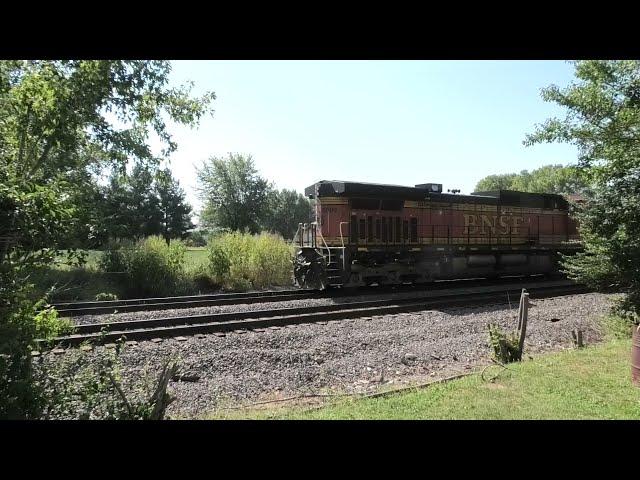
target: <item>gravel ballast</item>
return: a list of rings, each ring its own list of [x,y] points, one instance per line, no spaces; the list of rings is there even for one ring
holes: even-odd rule
[[[169,388],[178,399],[168,408],[171,417],[199,417],[221,406],[310,393],[364,393],[467,371],[488,362],[491,352],[488,344],[487,323],[496,323],[505,329],[514,330],[516,323],[517,298],[511,309],[506,305],[441,309],[430,311],[329,322],[325,324],[308,324],[236,333],[202,335],[158,342],[147,341],[126,347],[122,357],[124,376],[136,376],[148,366],[155,372],[167,358],[174,356],[179,359],[185,381],[172,381]],[[524,355],[572,347],[571,330],[581,329],[586,345],[602,339],[598,319],[609,310],[612,295],[591,293],[544,299],[532,299]],[[299,302],[311,306],[331,299],[288,301],[285,307]],[[274,303],[241,306],[247,309],[277,308]],[[68,350],[65,355],[91,355],[95,353],[77,350]],[[224,311],[237,306],[209,307],[211,311]],[[163,312],[145,312],[145,315],[172,316]],[[47,353],[47,361],[55,361],[56,356]],[[134,315],[139,319],[139,314],[119,314],[115,317]],[[175,310],[178,315],[185,314],[184,310]]]

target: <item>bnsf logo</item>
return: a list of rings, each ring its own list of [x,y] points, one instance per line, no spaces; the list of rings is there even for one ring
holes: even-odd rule
[[[488,230],[493,234],[507,234],[511,233],[516,235],[520,233],[520,226],[524,223],[524,217],[518,216],[496,216],[468,214],[464,214],[465,227],[469,229],[469,234],[486,234]]]

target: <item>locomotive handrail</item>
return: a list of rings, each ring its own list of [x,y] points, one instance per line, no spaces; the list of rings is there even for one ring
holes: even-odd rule
[[[317,233],[317,229],[314,233],[315,235],[319,235],[324,245],[327,250],[329,258],[328,262],[330,265],[331,261],[331,253],[330,249],[327,244],[322,234],[323,233]],[[318,223],[314,222],[314,225],[317,226],[317,224]]]
[[[344,248],[344,236],[342,230],[342,225],[345,224],[349,224],[349,222],[340,222],[339,225],[339,229],[341,241],[342,248]]]

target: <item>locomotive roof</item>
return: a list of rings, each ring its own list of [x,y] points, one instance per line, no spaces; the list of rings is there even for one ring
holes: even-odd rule
[[[505,190],[501,190],[486,192],[475,192],[469,195],[465,195],[445,193],[435,193],[423,188],[384,184],[328,180],[323,180],[305,188],[305,195],[310,198],[333,196],[339,196],[369,198],[379,198],[405,200],[420,200],[462,203],[479,203],[484,204],[518,206],[532,208],[549,208],[568,209],[568,203],[561,195],[551,194],[542,194]]]

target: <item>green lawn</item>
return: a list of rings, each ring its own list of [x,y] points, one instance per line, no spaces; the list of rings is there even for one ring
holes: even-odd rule
[[[640,388],[632,386],[630,378],[630,340],[613,340],[601,345],[539,356],[532,360],[510,365],[492,382],[483,381],[479,374],[409,392],[368,399],[351,399],[333,404],[317,410],[302,409],[247,411],[230,410],[225,413],[216,413],[208,418],[270,418],[293,419],[640,419]],[[498,372],[499,367],[493,367],[487,373],[490,378]]]

